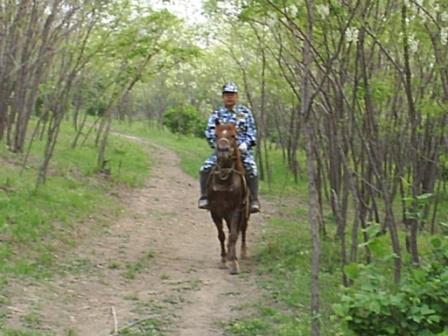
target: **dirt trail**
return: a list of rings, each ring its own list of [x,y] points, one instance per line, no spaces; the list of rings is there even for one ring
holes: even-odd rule
[[[61,268],[66,270],[65,275],[57,275],[51,281],[42,283],[28,283],[18,282],[10,287],[7,325],[16,328],[31,327],[53,335],[99,336],[112,334],[116,327],[121,330],[127,326],[133,331],[132,335],[159,335],[206,336],[223,335],[223,323],[248,312],[257,295],[254,267],[250,259],[241,264],[242,274],[233,277],[225,270],[219,269],[219,247],[216,230],[207,212],[196,209],[197,192],[197,182],[180,170],[178,158],[173,152],[148,145],[153,164],[152,171],[143,188],[120,196],[125,206],[125,213],[100,234],[85,239],[61,261]],[[252,217],[249,225],[248,236],[249,252],[269,210],[264,207],[264,213]]]

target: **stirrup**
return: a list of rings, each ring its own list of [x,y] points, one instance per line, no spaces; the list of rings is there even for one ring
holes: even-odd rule
[[[207,197],[203,197],[205,196],[201,197],[198,201],[198,208],[200,209],[204,209],[208,210],[209,208],[209,203]]]
[[[251,200],[250,207],[250,213],[259,213],[260,211],[260,205],[258,201],[257,200],[253,200],[252,202]]]

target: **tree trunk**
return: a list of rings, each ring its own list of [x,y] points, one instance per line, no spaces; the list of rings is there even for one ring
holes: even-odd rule
[[[308,22],[303,49],[303,75],[301,89],[301,94],[302,98],[300,112],[304,121],[303,132],[307,162],[309,205],[308,215],[312,241],[311,268],[311,336],[320,336],[320,324],[319,320],[320,308],[319,274],[320,264],[320,245],[319,230],[321,218],[320,217],[318,204],[319,200],[317,187],[316,183],[317,179],[316,159],[315,155],[314,118],[312,111],[311,75],[312,55],[311,44],[312,44],[314,17],[313,13],[314,9],[314,0],[306,0]]]

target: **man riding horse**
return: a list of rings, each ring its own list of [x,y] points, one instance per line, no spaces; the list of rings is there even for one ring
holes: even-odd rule
[[[250,109],[238,103],[238,88],[235,83],[230,82],[224,85],[222,91],[222,97],[224,106],[214,111],[209,117],[205,135],[211,147],[215,148],[215,142],[216,138],[215,131],[216,124],[234,124],[237,129],[237,140],[239,147],[246,174],[246,181],[251,193],[250,208],[250,213],[256,213],[260,211],[260,205],[258,199],[258,179],[257,168],[253,154],[253,148],[256,144],[256,128],[254,118]],[[209,209],[209,201],[207,197],[207,183],[210,172],[215,165],[217,160],[215,152],[205,161],[200,170],[200,189],[201,195],[197,205],[201,209]]]

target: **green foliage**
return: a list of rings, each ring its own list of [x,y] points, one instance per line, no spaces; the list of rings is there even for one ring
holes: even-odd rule
[[[204,132],[206,125],[206,121],[202,118],[197,110],[191,105],[186,106],[174,107],[168,110],[163,116],[163,125],[173,132],[182,134],[187,135],[194,135],[198,137],[204,136]]]
[[[154,75],[164,70],[196,57],[199,53],[199,48],[194,45],[187,29],[179,18],[166,10],[155,10],[147,4],[139,4],[134,1],[119,0],[106,3],[99,14],[102,23],[94,26],[86,44],[86,55],[89,55],[89,61],[85,66],[75,91],[75,98],[82,109],[90,115],[102,115],[106,108],[116,108],[133,94],[129,92],[127,97],[125,93],[139,83],[154,80]],[[69,45],[75,50],[79,49],[79,45]],[[127,110],[125,114],[129,115],[133,112]]]
[[[441,154],[440,159],[441,178],[444,181],[448,181],[448,155],[444,154]]]
[[[414,197],[404,197],[403,199],[406,204],[406,217],[412,219],[420,220],[424,219],[425,211],[425,207],[431,203],[434,198],[432,193],[425,193]]]
[[[96,78],[99,76],[92,76],[92,74],[87,74],[84,76],[89,78],[84,82],[80,83],[78,90],[79,90],[78,95],[82,97],[81,102],[81,106],[86,112],[89,116],[103,116],[107,108],[107,103],[104,96],[107,90],[105,83],[101,82],[101,78]]]
[[[353,265],[345,269],[352,278],[356,278],[355,286],[345,290],[344,294],[341,299],[341,303],[334,305],[334,309],[337,316],[342,319],[347,328],[358,335],[377,336],[394,335],[399,336],[428,335],[441,335],[447,331],[448,321],[448,270],[448,240],[441,237],[430,240],[434,250],[423,266],[411,270],[405,274],[405,278],[398,288],[390,288],[390,281],[375,267],[357,267]]]
[[[436,100],[432,97],[424,97],[420,102],[418,107],[421,111],[424,116],[426,117],[430,117],[434,118],[442,116],[446,113],[448,107],[446,103],[445,104],[440,102]]]

